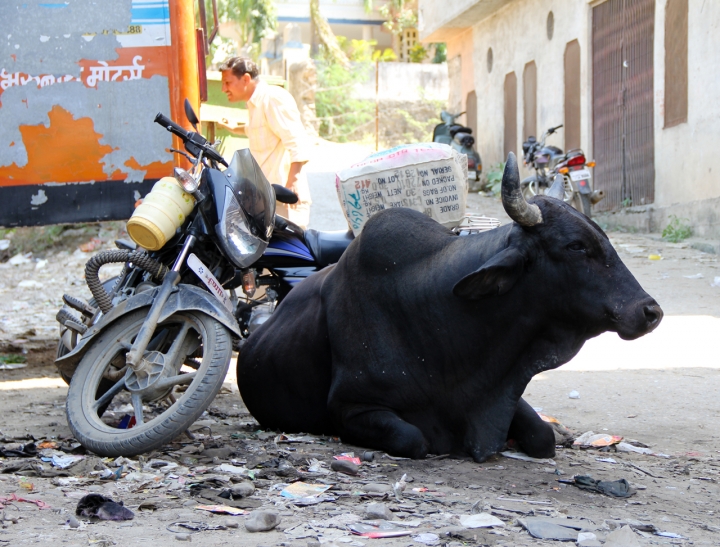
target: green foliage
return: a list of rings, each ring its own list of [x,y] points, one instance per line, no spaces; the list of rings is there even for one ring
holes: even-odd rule
[[[623,207],[628,207],[632,206],[632,199],[630,198],[626,198],[622,200],[621,205]]]
[[[413,28],[417,26],[417,14],[411,9],[405,7],[405,0],[392,0],[382,6],[379,11],[386,20],[384,26],[392,33],[399,36],[406,28]]]
[[[505,167],[505,162],[501,162],[490,168],[487,174],[487,186],[494,195],[498,195],[500,193],[501,189],[502,178]]]
[[[428,52],[423,45],[419,41],[408,51],[410,62],[415,63],[420,63],[424,61],[428,56]]]
[[[359,40],[353,39],[349,40],[343,36],[337,36],[337,41],[340,47],[351,62],[365,63],[378,61],[383,62],[396,60],[396,56],[392,49],[386,48],[385,50],[375,49],[377,45],[377,40]]]
[[[277,28],[277,20],[275,4],[272,0],[218,0],[218,15],[221,21],[228,22],[233,22],[237,25],[240,36],[240,46],[252,52],[254,57],[258,55],[261,40]],[[210,0],[206,0],[206,13],[211,14],[212,9]]]
[[[0,355],[0,364],[18,364],[25,363],[27,360],[24,355],[16,354],[7,354],[3,355]]]
[[[320,122],[319,133],[322,137],[332,141],[341,142],[360,139],[371,130],[373,103],[353,98],[353,88],[358,84],[366,80],[370,67],[369,62],[361,63],[357,62],[346,68],[339,64],[316,60],[318,80],[318,87],[315,98],[316,114]]]
[[[447,58],[447,49],[445,43],[439,43],[435,45],[435,49],[434,56],[431,62],[437,64],[446,62]]]
[[[683,221],[690,221],[686,218],[680,219],[675,215],[670,215],[670,222],[665,228],[662,233],[662,238],[667,241],[676,243],[688,238],[692,235],[692,229],[689,225],[682,222]]]

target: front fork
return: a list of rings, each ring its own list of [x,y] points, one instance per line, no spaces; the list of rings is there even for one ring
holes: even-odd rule
[[[126,363],[137,377],[149,376],[151,363],[146,362],[143,357],[157,326],[160,315],[168,299],[179,283],[181,278],[179,271],[196,240],[195,236],[189,235],[171,270],[166,274],[144,322],[130,349],[126,355]]]

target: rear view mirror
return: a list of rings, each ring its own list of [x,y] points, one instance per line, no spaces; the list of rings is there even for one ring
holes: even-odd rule
[[[188,120],[192,125],[197,132],[199,121],[196,114],[193,109],[188,99],[186,97],[184,104],[184,108],[186,116]]]

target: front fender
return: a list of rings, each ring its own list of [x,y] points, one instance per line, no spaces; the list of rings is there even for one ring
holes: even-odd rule
[[[236,319],[212,294],[195,286],[184,284],[180,284],[177,289],[172,293],[163,307],[159,319],[160,323],[176,312],[193,310],[202,312],[217,320],[230,330],[235,336],[240,337],[241,333]],[[67,377],[72,377],[76,367],[90,346],[91,341],[101,332],[121,317],[137,309],[151,306],[158,289],[135,295],[113,307],[109,313],[105,315],[82,336],[73,350],[55,361],[58,370]]]

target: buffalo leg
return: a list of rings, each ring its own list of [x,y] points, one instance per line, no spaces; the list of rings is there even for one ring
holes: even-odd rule
[[[342,440],[347,443],[384,450],[391,455],[416,459],[423,458],[428,454],[428,444],[420,429],[402,419],[393,412],[386,410],[371,410],[359,413],[355,413],[350,417],[346,416],[342,422]]]
[[[516,441],[523,452],[532,457],[540,458],[553,457],[555,454],[555,436],[552,427],[547,423],[543,421],[540,417],[526,401],[521,398],[518,403],[508,434],[508,439],[512,439]]]

